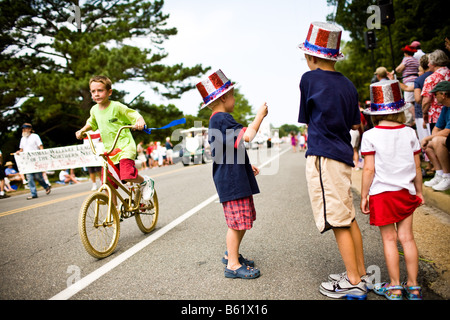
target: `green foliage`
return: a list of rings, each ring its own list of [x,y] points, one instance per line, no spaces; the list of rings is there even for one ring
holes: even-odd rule
[[[234,92],[235,104],[234,111],[231,113],[236,122],[246,126],[253,121],[252,108],[248,101],[244,96],[244,95],[240,93],[239,88],[235,87]],[[212,113],[210,109],[206,107],[206,108],[201,109],[201,103],[199,109],[197,116],[197,121],[201,121],[203,126],[208,127],[210,118]]]
[[[140,81],[149,85],[149,89],[169,98],[178,98],[183,93],[194,88],[191,78],[200,76],[208,70],[199,64],[192,67],[185,67],[182,63],[169,66],[162,63],[168,54],[162,47],[165,40],[177,34],[177,30],[166,26],[169,15],[162,13],[164,1],[120,0],[86,0],[80,6],[81,26],[69,23],[75,15],[73,5],[80,2],[65,0],[0,0],[0,113],[0,145],[3,149],[6,142],[14,141],[15,147],[11,150],[1,150],[5,153],[17,150],[21,132],[13,131],[24,122],[31,122],[36,132],[40,134],[45,147],[51,147],[79,143],[75,138],[74,132],[83,126],[93,105],[88,86],[89,79],[94,75],[102,74],[109,77],[114,84],[132,80]],[[139,99],[133,107],[141,107],[145,117],[151,121],[164,121],[166,116],[182,113],[173,106],[151,106]],[[126,103],[123,99],[126,93],[115,90],[112,99]],[[130,44],[130,40],[139,43],[139,47]],[[166,123],[154,123],[158,127]]]
[[[445,9],[448,0],[393,0],[395,22],[388,27],[383,25],[379,29],[375,29],[377,41],[377,48],[373,51],[374,57],[374,67],[371,61],[371,52],[365,48],[364,35],[367,29],[366,21],[373,13],[367,13],[367,8],[371,5],[377,5],[377,0],[354,0],[350,1],[340,0],[327,0],[329,6],[337,6],[336,17],[328,16],[329,21],[333,20],[350,33],[351,41],[341,44],[343,51],[346,56],[345,60],[336,64],[336,69],[349,78],[355,85],[358,91],[360,102],[370,99],[369,88],[375,67],[384,66],[389,70],[393,70],[401,62],[403,55],[401,48],[415,40],[420,41],[424,52],[429,53],[437,49],[445,50],[444,43],[445,37],[450,36],[450,25],[447,11]],[[391,34],[394,58],[394,62],[392,61],[389,37],[389,29]]]

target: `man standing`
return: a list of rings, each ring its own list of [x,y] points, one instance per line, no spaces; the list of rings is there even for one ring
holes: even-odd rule
[[[450,189],[450,163],[449,150],[447,146],[450,129],[450,81],[440,81],[429,93],[434,93],[438,103],[443,105],[440,115],[434,128],[431,135],[423,139],[422,146],[436,169],[436,174],[434,178],[424,183],[424,185],[432,188],[437,191],[444,191]]]
[[[15,153],[34,151],[43,149],[43,145],[39,135],[33,133],[32,126],[30,123],[24,123],[22,126],[22,137],[20,141],[19,150]],[[51,192],[51,186],[46,183],[41,172],[37,172],[35,173],[28,173],[26,174],[31,194],[31,196],[27,197],[27,200],[33,199],[38,197],[36,187],[35,178],[39,183],[45,190],[47,195]]]

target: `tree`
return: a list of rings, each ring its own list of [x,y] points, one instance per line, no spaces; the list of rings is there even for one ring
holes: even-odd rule
[[[100,74],[108,76],[114,84],[132,80],[146,82],[151,89],[168,98],[177,98],[183,93],[195,87],[188,79],[204,74],[210,67],[203,68],[200,64],[193,67],[185,67],[182,63],[171,66],[164,65],[163,61],[169,54],[161,47],[166,39],[177,34],[176,28],[167,27],[168,15],[161,12],[165,1],[117,0],[87,0],[82,2],[63,0],[0,0],[0,111],[2,115],[0,122],[0,143],[18,139],[17,134],[7,132],[24,122],[32,122],[35,129],[42,135],[44,146],[49,147],[77,143],[73,132],[84,124],[89,115],[89,110],[92,105],[88,82],[93,75]],[[126,93],[115,90],[112,99],[122,101]],[[130,40],[139,41],[139,47],[128,44]]]
[[[231,113],[236,121],[244,126],[248,126],[249,122],[253,121],[252,107],[244,96],[244,95],[240,93],[239,88],[235,87],[234,90],[235,104],[234,111]],[[197,116],[197,121],[202,121],[202,123],[205,127],[209,127],[209,120],[211,116],[211,110],[208,108],[202,108],[200,103],[199,110]]]

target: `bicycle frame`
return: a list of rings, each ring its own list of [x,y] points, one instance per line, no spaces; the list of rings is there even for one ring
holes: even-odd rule
[[[125,129],[130,129],[134,126],[122,126],[119,130],[112,145],[110,150],[102,154],[97,152],[91,137],[89,133],[85,133],[88,138],[92,152],[96,155],[103,157],[102,172],[103,172],[102,179],[102,184],[97,192],[106,191],[108,195],[108,212],[106,220],[100,225],[98,223],[98,203],[95,210],[95,217],[94,222],[95,226],[99,226],[112,223],[112,218],[111,209],[114,205],[112,201],[112,195],[115,195],[123,204],[126,212],[132,212],[137,210],[140,205],[140,189],[133,186],[128,188],[122,184],[122,182],[115,179],[113,175],[109,173],[107,159],[108,157],[114,149],[122,130]],[[128,197],[128,199],[123,198],[119,192],[115,189],[108,179],[108,178],[124,191]],[[137,197],[133,207],[133,195]]]

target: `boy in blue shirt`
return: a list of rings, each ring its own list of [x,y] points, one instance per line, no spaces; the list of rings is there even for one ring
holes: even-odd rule
[[[208,136],[213,160],[213,178],[220,201],[222,203],[228,228],[226,239],[227,251],[221,261],[226,265],[224,273],[227,278],[255,279],[260,275],[260,271],[254,267],[254,262],[243,258],[239,253],[240,244],[246,231],[252,228],[256,215],[252,195],[260,192],[255,177],[259,173],[258,169],[250,164],[243,142],[249,142],[254,138],[259,129],[261,123],[268,112],[267,105],[263,104],[258,111],[254,121],[246,128],[236,122],[230,113],[234,110],[235,101],[233,84],[228,80],[220,69],[196,85],[204,101],[202,108],[209,107],[213,112],[210,119]]]
[[[305,52],[306,61],[311,71],[307,72],[302,76],[300,84],[301,99],[298,122],[308,124],[308,149],[306,153],[306,175],[311,204],[316,225],[321,233],[331,229],[334,233],[347,272],[329,275],[329,282],[323,282],[320,287],[320,293],[335,298],[350,297],[365,300],[367,293],[366,283],[368,279],[364,265],[362,238],[355,216],[351,190],[351,176],[353,164],[350,129],[356,130],[360,123],[360,113],[358,105],[358,95],[356,89],[350,80],[334,69],[335,63],[345,57],[339,51],[341,31],[336,25],[320,22],[313,22],[310,26],[306,41],[298,47]]]

